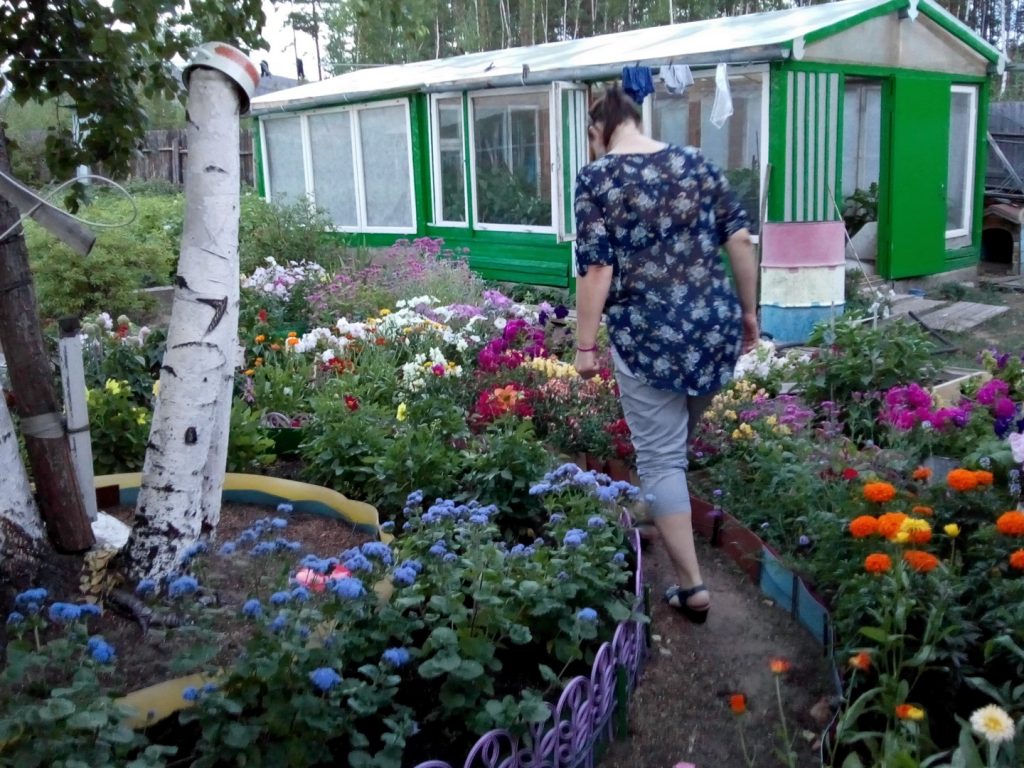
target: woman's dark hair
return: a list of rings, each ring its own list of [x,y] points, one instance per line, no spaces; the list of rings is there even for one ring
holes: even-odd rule
[[[589,114],[591,124],[601,123],[603,127],[603,142],[606,148],[615,129],[624,122],[631,121],[638,124],[642,123],[642,114],[638,105],[617,85],[613,85],[604,91],[590,107]]]

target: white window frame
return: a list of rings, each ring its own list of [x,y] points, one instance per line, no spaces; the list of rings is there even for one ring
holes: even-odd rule
[[[412,144],[412,126],[409,100],[402,98],[357,105],[310,110],[299,114],[290,113],[260,117],[260,132],[264,186],[266,199],[274,200],[269,169],[269,156],[264,128],[267,121],[279,119],[299,119],[302,142],[305,194],[311,204],[316,205],[313,176],[313,160],[308,117],[328,113],[347,113],[350,121],[351,148],[352,154],[351,163],[354,180],[357,220],[356,226],[332,225],[329,231],[350,233],[415,234],[417,230],[416,221],[416,201]],[[367,224],[367,210],[362,155],[362,145],[359,118],[359,112],[394,106],[403,106],[407,135],[408,187],[410,195],[410,216],[411,226],[393,227]]]
[[[463,92],[444,92],[430,95],[430,140],[431,146],[432,208],[431,225],[468,228],[471,215],[468,195],[469,191],[468,179],[466,177],[467,128],[465,118],[466,104]],[[462,124],[462,149],[463,202],[465,219],[461,221],[450,221],[443,218],[443,201],[439,105],[442,100],[458,99],[461,106],[460,120]]]
[[[472,209],[469,213],[473,229],[483,231],[515,232],[549,234],[556,234],[557,228],[555,183],[561,181],[555,179],[555,121],[557,117],[554,99],[554,85],[545,87],[529,88],[504,88],[483,90],[469,93],[469,122],[468,128],[470,156],[470,182],[472,186]],[[551,226],[484,223],[479,222],[478,208],[479,201],[476,178],[475,111],[474,102],[475,98],[509,95],[525,95],[544,92],[548,97],[550,160],[546,170],[551,184]],[[542,171],[538,163],[538,172]]]
[[[961,190],[963,204],[963,216],[960,227],[945,231],[945,238],[948,240],[971,235],[973,223],[974,205],[974,188],[975,178],[979,89],[977,85],[962,85],[952,84],[950,91],[950,118],[952,122],[952,95],[956,93],[964,93],[970,97],[969,125],[969,133],[965,163],[964,186]],[[948,197],[950,190],[947,189],[944,204],[948,204]]]
[[[760,177],[758,211],[746,212],[760,224],[760,218],[767,194],[768,172],[769,133],[770,117],[769,111],[770,103],[770,73],[768,65],[752,65],[740,67],[728,67],[728,78],[752,74],[760,74],[762,91],[761,96],[760,137],[760,164],[759,173]],[[647,97],[642,105],[643,133],[650,137],[653,125],[653,98]],[[700,79],[713,79],[715,75],[715,68],[692,71],[694,82]],[[759,243],[759,235],[752,233],[751,238],[755,244]]]

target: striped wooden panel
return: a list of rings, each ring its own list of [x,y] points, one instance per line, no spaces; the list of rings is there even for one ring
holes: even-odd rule
[[[789,72],[788,77],[786,120],[786,148],[784,221],[830,221],[842,218],[832,201],[839,187],[841,158],[839,154],[842,96],[842,79],[838,73]]]

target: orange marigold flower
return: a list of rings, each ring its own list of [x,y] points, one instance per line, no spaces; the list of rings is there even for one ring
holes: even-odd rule
[[[893,499],[896,494],[896,489],[890,483],[884,482],[872,482],[865,485],[863,489],[863,495],[866,500],[877,503],[884,503]]]
[[[244,375],[246,376],[253,376],[255,372],[252,368],[244,370]]]
[[[299,339],[294,336],[288,336],[286,343],[290,346],[294,346],[299,344]]]
[[[900,530],[903,524],[907,519],[907,514],[900,512],[889,512],[882,515],[878,518],[878,530],[879,534],[888,539],[892,539]]]
[[[1000,533],[1011,536],[1019,536],[1024,535],[1024,512],[1014,510],[1003,513],[996,521],[996,526]]]
[[[1024,549],[1013,551],[1009,558],[1009,563],[1011,568],[1024,571]]]
[[[261,344],[266,340],[266,336],[262,334],[256,336],[254,340],[256,344]]]
[[[976,488],[978,484],[978,479],[973,471],[965,469],[959,468],[950,471],[947,475],[946,481],[948,486],[954,490],[964,492],[972,490]]]
[[[914,571],[922,573],[926,573],[935,569],[940,564],[938,558],[930,553],[917,550],[908,550],[903,553],[903,558]]]
[[[777,675],[780,675],[790,671],[792,665],[789,661],[783,658],[772,658],[769,665],[771,672]]]
[[[925,713],[922,708],[908,704],[900,704],[895,707],[895,713],[898,718],[904,720],[908,720],[919,721],[924,719]]]
[[[917,505],[912,507],[911,512],[916,515],[923,517],[930,517],[934,515],[934,511],[931,507],[922,505]]]
[[[742,693],[735,693],[730,696],[729,701],[729,705],[732,712],[737,715],[741,715],[747,713],[747,704],[745,695]]]
[[[871,655],[866,651],[860,651],[849,658],[848,662],[850,667],[859,671],[868,671],[871,667]]]
[[[979,486],[989,486],[993,484],[994,476],[992,472],[984,470],[976,470],[974,474]]]
[[[864,538],[878,533],[878,519],[872,516],[866,515],[862,515],[851,521],[849,528],[851,535],[856,538]]]
[[[274,351],[280,351],[281,347],[281,345],[277,343],[273,343],[270,348]]]
[[[864,566],[866,571],[870,573],[880,573],[889,571],[892,567],[892,560],[887,554],[881,553],[873,553],[866,557]]]
[[[918,466],[912,474],[912,479],[917,480],[928,480],[932,475],[932,469],[922,466]]]
[[[294,338],[298,335],[296,331],[289,331],[287,335],[289,339],[290,338]]]

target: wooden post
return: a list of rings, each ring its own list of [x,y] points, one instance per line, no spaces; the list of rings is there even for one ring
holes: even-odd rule
[[[61,318],[60,329],[59,354],[67,433],[76,467],[76,474],[83,497],[83,502],[88,518],[94,522],[97,518],[97,506],[94,488],[94,470],[86,392],[79,319],[75,317]]]
[[[35,482],[40,512],[51,540],[58,549],[69,552],[88,550],[94,544],[94,536],[84,508],[67,438],[59,414],[50,364],[45,348],[24,235],[17,225],[21,213],[6,198],[0,197],[0,233],[14,227],[14,232],[0,242],[0,331],[12,389],[17,401],[22,430]],[[10,172],[5,133],[0,126],[0,170]]]

